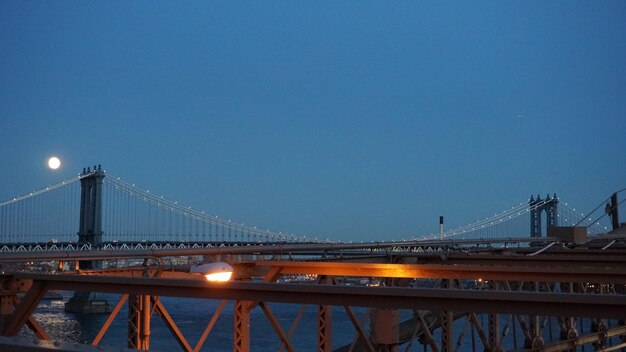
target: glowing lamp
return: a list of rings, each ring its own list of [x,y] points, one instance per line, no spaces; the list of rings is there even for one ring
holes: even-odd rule
[[[204,275],[207,281],[218,281],[222,282],[230,280],[233,272],[233,267],[227,263],[221,262],[216,262],[212,263],[207,263],[199,265],[195,265],[190,268],[190,273],[199,273]]]

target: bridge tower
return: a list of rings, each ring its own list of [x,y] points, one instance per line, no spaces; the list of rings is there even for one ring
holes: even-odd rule
[[[556,194],[551,198],[549,193],[543,201],[538,194],[535,200],[532,195],[529,201],[530,213],[530,234],[531,238],[537,238],[542,237],[542,212],[546,212],[547,228],[558,226],[558,198]]]
[[[81,195],[79,225],[78,240],[78,244],[91,244],[93,249],[97,249],[101,246],[103,233],[102,228],[102,183],[105,175],[100,165],[91,170],[90,168],[84,169],[81,175]],[[108,313],[112,311],[112,306],[99,293],[78,291],[65,303],[65,311],[79,313]],[[102,269],[102,262],[99,260],[86,260],[77,262],[77,268],[84,269]]]
[[[94,247],[98,248],[102,241],[102,183],[105,175],[99,164],[97,167],[94,165],[93,171],[89,168],[83,169],[81,181],[81,197],[78,240],[78,244],[90,244]]]

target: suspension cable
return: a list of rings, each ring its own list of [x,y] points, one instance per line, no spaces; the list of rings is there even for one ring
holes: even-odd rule
[[[154,205],[159,206],[164,205],[169,207],[171,212],[181,215],[187,218],[192,217],[200,221],[210,223],[217,225],[221,225],[223,233],[226,227],[232,228],[277,240],[285,240],[288,236],[297,241],[302,241],[306,238],[302,236],[287,235],[282,233],[278,233],[267,230],[260,230],[256,228],[219,218],[191,208],[192,207],[186,207],[163,197],[160,197],[146,190],[141,189],[129,183],[122,180],[118,177],[109,176],[111,177],[103,179],[105,183],[109,183],[119,188],[120,190],[136,199],[140,199]]]
[[[523,203],[519,206],[495,215],[495,216],[466,225],[449,230],[444,233],[444,237],[448,237],[460,235],[474,230],[477,228],[484,228],[497,225],[494,223],[501,223],[505,219],[510,220],[522,215],[522,214],[536,209],[552,201],[555,198],[549,199],[545,199],[530,205],[527,203]]]
[[[610,200],[611,196],[610,196],[601,201],[599,205],[592,210],[592,211],[587,214],[587,216],[589,216],[595,212],[597,210],[603,205],[604,205],[607,200]],[[578,226],[581,223],[587,218],[585,217],[584,217],[574,225],[574,227]],[[597,219],[599,220],[601,217]],[[595,221],[591,223],[595,223]],[[588,227],[592,225],[587,226]]]
[[[74,182],[79,180],[85,176],[83,175],[79,175],[74,177],[73,177],[58,183],[36,191],[31,192],[31,193],[20,196],[14,198],[0,203],[0,207],[24,200],[53,190],[70,184]]]
[[[586,227],[588,228],[597,223],[599,220],[608,215],[608,213],[604,213],[589,225]],[[624,199],[615,206],[616,207],[618,207],[626,201],[626,199]],[[579,221],[579,223],[577,225],[581,222],[583,221]]]

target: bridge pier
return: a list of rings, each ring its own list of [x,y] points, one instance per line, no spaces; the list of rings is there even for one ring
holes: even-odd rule
[[[73,296],[65,304],[65,311],[68,312],[84,314],[94,314],[109,313],[112,311],[112,307],[108,301],[100,296],[99,294],[91,292],[75,292]]]

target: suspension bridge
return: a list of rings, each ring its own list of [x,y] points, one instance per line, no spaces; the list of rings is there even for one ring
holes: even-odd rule
[[[121,310],[127,313],[124,345],[131,349],[172,348],[160,346],[162,336],[154,336],[152,317],[160,317],[176,346],[184,351],[216,350],[218,319],[233,329],[222,350],[242,352],[314,350],[322,352],[367,351],[581,351],[626,351],[626,234],[618,216],[620,190],[604,199],[586,215],[555,195],[535,196],[477,221],[444,230],[442,221],[439,233],[404,235],[401,241],[345,242],[261,229],[197,210],[105,172],[100,166],[93,166],[74,177],[0,203],[0,266],[7,265],[0,277],[0,350],[75,351],[109,350],[105,335],[112,330]],[[55,317],[49,323],[39,309],[46,294],[51,290],[74,291],[74,296],[64,305],[108,314],[98,331],[87,335],[83,344],[65,343]],[[171,307],[161,297],[195,298],[216,302],[206,314],[211,320],[195,324],[195,334],[181,328],[179,306]],[[223,283],[204,282],[199,263],[212,263],[232,270],[232,282]],[[58,268],[44,274],[30,271],[23,263],[58,263]],[[133,258],[142,260],[139,265],[97,265],[93,263]],[[254,329],[262,330],[264,336],[275,332],[274,345],[254,340]],[[313,307],[313,330],[299,327],[308,307]],[[277,306],[296,303],[302,307],[279,315]],[[254,323],[252,311],[259,311],[269,324]],[[113,306],[99,297],[101,293],[116,294]],[[342,322],[353,330],[338,335],[334,328]],[[172,258],[188,258],[186,263],[175,263]],[[61,265],[72,261],[70,271]]]
[[[117,249],[176,248],[192,248],[224,245],[338,242],[328,239],[321,240],[314,236],[295,235],[269,230],[263,230],[195,209],[139,187],[118,177],[108,174],[98,165],[84,170],[79,175],[50,186],[4,201],[0,203],[0,252],[19,251]],[[493,240],[526,237],[541,237],[546,235],[548,226],[585,226],[591,236],[608,232],[610,228],[606,218],[595,220],[563,202],[555,195],[542,198],[538,195],[483,219],[436,234],[399,234],[407,242],[437,239],[478,239]]]

